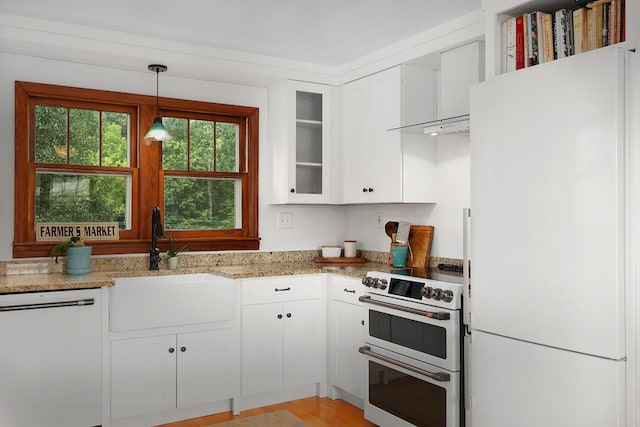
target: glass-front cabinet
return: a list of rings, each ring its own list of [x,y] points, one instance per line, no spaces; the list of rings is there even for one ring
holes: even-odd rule
[[[325,85],[293,81],[288,81],[287,86],[287,110],[288,122],[287,136],[288,148],[287,181],[288,203],[329,203],[329,190],[330,112],[330,87]]]

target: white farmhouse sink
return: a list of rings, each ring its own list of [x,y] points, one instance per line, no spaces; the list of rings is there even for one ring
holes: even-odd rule
[[[120,331],[175,326],[192,324],[233,321],[235,316],[237,287],[234,280],[206,273],[116,278],[114,286],[110,288],[110,331]]]

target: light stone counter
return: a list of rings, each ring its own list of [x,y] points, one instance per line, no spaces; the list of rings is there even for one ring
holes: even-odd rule
[[[113,286],[117,277],[161,276],[175,274],[210,273],[234,279],[325,273],[330,273],[360,278],[370,271],[395,272],[425,277],[429,270],[414,269],[409,273],[395,270],[386,263],[388,253],[361,251],[359,255],[370,261],[365,263],[347,264],[319,264],[313,261],[319,255],[319,251],[292,251],[290,252],[259,252],[243,254],[235,253],[209,254],[190,254],[182,255],[177,270],[168,270],[164,257],[159,271],[148,271],[148,256],[94,257],[92,261],[92,273],[78,276],[69,275],[62,273],[62,266],[51,261],[29,260],[20,260],[0,263],[0,294],[78,289]],[[435,271],[439,262],[456,262],[462,261],[442,258],[430,258],[429,269]]]
[[[83,275],[69,275],[60,273],[42,274],[20,274],[4,276],[0,276],[0,294],[47,291],[66,290],[76,289],[93,288],[107,286],[113,286],[114,282],[112,274],[102,272]]]
[[[299,262],[264,263],[224,266],[200,267],[153,271],[143,270],[131,270],[107,272],[95,272],[85,275],[69,275],[62,273],[40,274],[17,274],[0,276],[0,294],[92,288],[115,285],[115,277],[165,276],[173,274],[210,273],[230,278],[237,279],[276,276],[327,273],[341,274],[354,277],[362,277],[370,270],[388,271],[388,265],[377,263],[365,263],[354,266],[329,266],[311,261]]]

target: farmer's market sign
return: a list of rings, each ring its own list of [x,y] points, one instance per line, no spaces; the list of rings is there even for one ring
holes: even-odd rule
[[[119,240],[119,227],[117,222],[106,222],[102,223],[94,222],[89,222],[85,223],[36,223],[36,241],[55,241],[68,240],[72,237],[79,237],[83,240]]]

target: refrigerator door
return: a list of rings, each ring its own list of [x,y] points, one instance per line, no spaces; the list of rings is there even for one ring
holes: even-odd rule
[[[472,383],[472,413],[473,427],[579,427],[623,427],[625,423],[624,406],[625,362],[606,359],[534,344],[475,331],[472,337],[471,369],[473,374]]]
[[[624,54],[618,48],[606,48],[500,76],[471,88],[471,180],[472,328],[533,342],[613,359],[624,359],[624,183],[623,119],[624,111]]]

